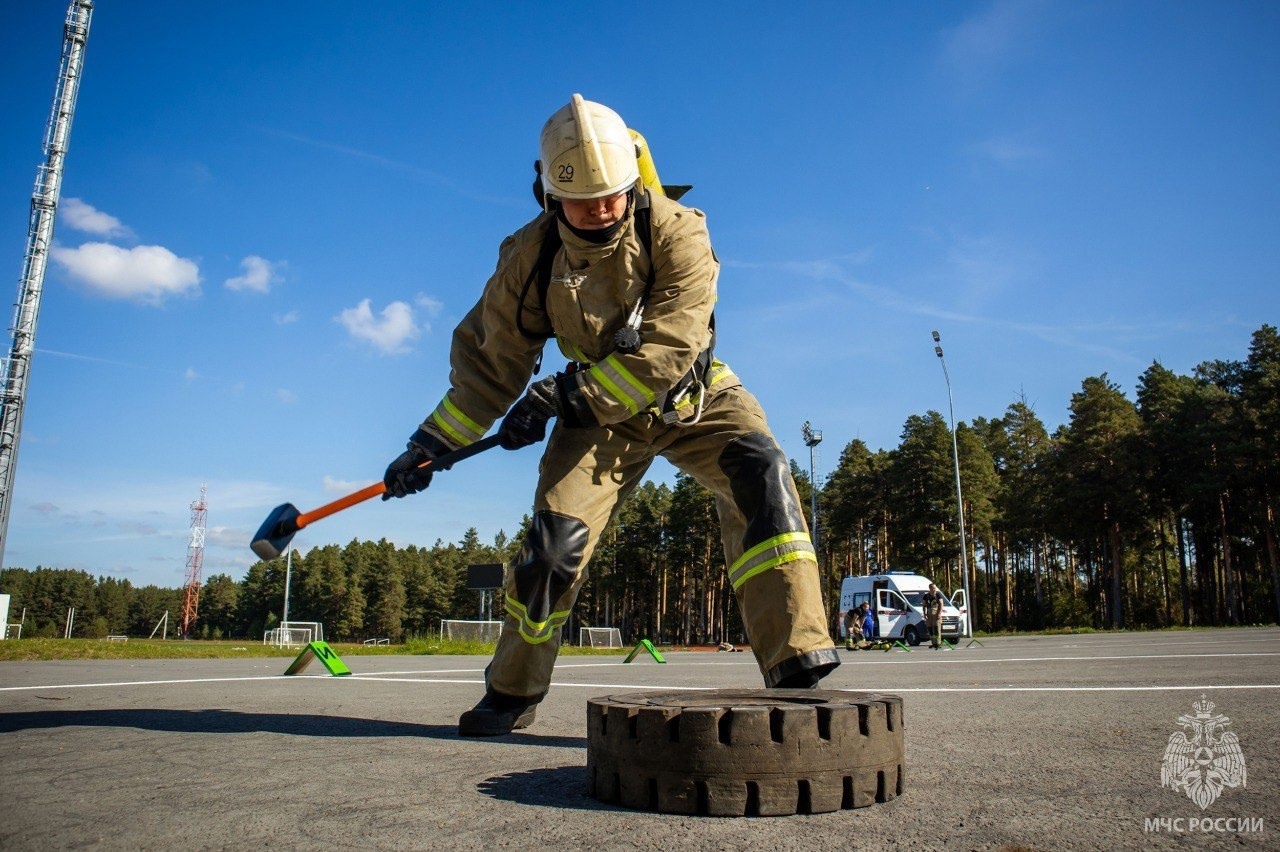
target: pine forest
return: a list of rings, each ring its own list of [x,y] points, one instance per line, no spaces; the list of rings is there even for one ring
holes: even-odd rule
[[[1050,431],[1024,399],[1014,399],[1001,415],[956,425],[970,583],[977,630],[1105,629],[1276,623],[1280,607],[1280,334],[1265,324],[1254,333],[1246,360],[1205,362],[1184,376],[1153,362],[1138,378],[1133,400],[1106,374],[1085,379],[1070,401],[1068,422]],[[617,626],[627,642],[643,636],[668,646],[746,641],[724,568],[714,501],[706,490],[682,474],[671,485],[646,482],[625,501],[588,567],[590,574],[567,629],[574,638],[580,626]],[[817,542],[833,631],[841,578],[884,570],[915,570],[932,578],[948,593],[962,585],[952,435],[945,416],[930,410],[907,418],[896,448],[873,450],[857,439],[847,444],[819,488]],[[327,638],[340,641],[436,635],[442,619],[479,619],[479,595],[465,589],[466,565],[508,560],[516,552],[527,518],[486,545],[472,528],[461,541],[426,548],[360,541],[316,548],[292,558],[290,618],[324,623]],[[65,569],[35,567],[0,571],[0,593],[12,594],[11,614],[26,609],[24,636],[62,636],[67,608],[76,607],[75,636],[148,635],[164,614],[180,612],[183,592]],[[205,578],[195,638],[255,638],[280,621],[284,593],[285,561],[254,563],[240,580],[222,573]],[[791,468],[807,514],[814,484],[794,460]]]

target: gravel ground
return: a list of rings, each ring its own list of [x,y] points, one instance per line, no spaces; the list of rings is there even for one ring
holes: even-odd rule
[[[574,849],[1103,849],[1235,847],[1280,849],[1280,724],[1280,628],[991,639],[960,651],[841,652],[844,663],[822,687],[887,692],[904,697],[907,781],[903,796],[884,804],[827,814],[766,818],[688,817],[633,811],[602,804],[585,795],[586,701],[593,696],[668,688],[756,688],[761,684],[750,653],[671,652],[663,666],[644,656],[625,666],[620,658],[564,657],[534,727],[504,738],[465,741],[456,736],[456,716],[480,697],[484,657],[354,657],[352,678],[327,677],[318,666],[286,679],[281,660],[121,661],[0,663],[0,775],[5,783],[0,849],[398,849],[561,848]],[[1161,759],[1170,736],[1203,693],[1230,721],[1246,758],[1247,786],[1227,789],[1203,811],[1184,794],[1161,787]]]

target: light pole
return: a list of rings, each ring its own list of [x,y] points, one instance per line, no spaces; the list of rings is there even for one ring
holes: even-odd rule
[[[813,528],[811,532],[812,543],[815,551],[815,562],[819,546],[819,530],[817,510],[818,488],[815,475],[815,449],[823,439],[822,431],[813,431],[809,421],[805,421],[802,427],[802,434],[806,445],[810,451],[811,516]]]
[[[289,619],[289,603],[291,572],[291,560],[293,547],[289,547],[286,559],[286,575],[284,591],[283,617],[281,623],[281,627],[287,627]]]
[[[963,503],[953,401],[951,387],[938,331],[934,330],[932,334],[935,345],[935,352],[942,366],[948,392],[948,396],[954,467],[960,537],[960,551],[962,575],[962,585],[964,592],[966,612],[965,625],[965,634],[972,642],[972,622],[975,611],[971,597],[967,561],[967,547]]]

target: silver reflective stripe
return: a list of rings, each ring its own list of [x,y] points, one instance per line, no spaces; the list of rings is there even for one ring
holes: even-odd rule
[[[738,559],[730,570],[730,581],[735,590],[749,579],[765,571],[786,563],[803,559],[816,560],[814,549],[807,532],[792,532],[773,537],[751,548]]]
[[[610,395],[634,414],[654,403],[656,395],[641,383],[619,363],[615,355],[611,355],[587,371],[590,375],[603,385]]]
[[[469,445],[481,439],[484,435],[484,429],[455,406],[447,394],[431,415],[430,420],[438,426],[461,447]]]

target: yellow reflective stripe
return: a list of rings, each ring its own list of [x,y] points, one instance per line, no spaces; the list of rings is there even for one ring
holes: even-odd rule
[[[554,635],[555,631],[566,623],[572,611],[552,612],[544,622],[535,622],[529,619],[526,608],[517,600],[508,595],[505,599],[505,611],[518,621],[518,632],[525,641],[530,644],[540,644],[549,640]]]
[[[448,421],[441,417],[438,412],[434,412],[431,416],[431,420],[438,426],[457,443],[462,447],[469,443],[463,435],[454,428]]]
[[[522,620],[519,621],[517,631],[523,640],[529,644],[541,644],[550,640],[554,636],[556,631],[564,625],[568,619],[567,612],[563,617],[555,620],[547,630],[542,634],[532,633],[526,629],[526,622]]]
[[[557,344],[562,354],[567,358],[573,361],[581,363],[589,363],[591,360],[583,351],[565,338],[557,336]]]
[[[708,380],[702,392],[709,390],[721,381],[734,376],[733,372],[724,363],[717,361],[713,361]],[[688,394],[678,403],[674,406],[676,410],[681,410],[695,405],[700,394]]]
[[[625,406],[630,413],[634,414],[638,412],[639,408],[627,395],[623,393],[622,389],[615,384],[605,375],[601,373],[595,376],[598,381],[602,384],[611,395]],[[596,372],[598,369],[593,367],[590,372]]]
[[[718,361],[713,361],[710,373],[710,379],[707,383],[708,389],[724,379],[732,377],[735,375],[729,367],[723,363]]]
[[[655,402],[656,395],[647,388],[625,369],[614,355],[610,355],[603,361],[590,368],[589,374],[607,389],[612,396],[633,414]]]
[[[478,424],[454,405],[447,395],[432,414],[430,419],[461,446],[466,446],[482,438],[485,430]]]
[[[814,559],[814,551],[809,535],[804,532],[790,532],[773,537],[762,542],[751,548],[736,560],[729,573],[733,588],[737,589],[748,579],[764,571],[782,564],[804,558]]]
[[[799,550],[782,554],[756,566],[750,570],[740,575],[732,582],[732,586],[735,591],[743,585],[746,581],[763,572],[787,563],[804,559],[814,560],[814,553],[811,548],[807,551]]]

